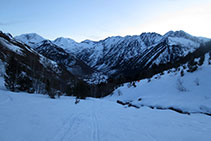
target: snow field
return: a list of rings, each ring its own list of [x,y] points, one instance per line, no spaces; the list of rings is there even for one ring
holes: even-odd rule
[[[63,96],[59,99],[50,99],[47,95],[20,93],[13,93],[6,90],[3,85],[3,80],[1,77],[0,97],[0,141],[7,141],[13,140],[18,141],[38,141],[59,141],[57,140],[66,141],[107,141],[132,140],[136,141],[143,140],[158,140],[162,141],[177,140],[201,140],[205,141],[210,139],[211,123],[211,118],[208,116],[200,114],[188,115],[179,114],[173,111],[167,110],[154,110],[147,107],[143,107],[139,109],[131,108],[125,108],[115,102],[109,101],[105,99],[100,99],[88,98],[85,100],[81,100],[76,106],[74,97],[67,97]]]

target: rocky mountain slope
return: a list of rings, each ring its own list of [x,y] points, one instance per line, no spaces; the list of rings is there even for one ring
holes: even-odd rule
[[[124,83],[152,77],[155,74],[161,73],[166,70],[173,68],[177,68],[189,62],[193,68],[189,70],[193,72],[196,68],[193,64],[194,58],[198,58],[204,56],[204,54],[210,51],[210,46],[206,46],[206,43],[211,39],[193,36],[183,31],[168,31],[164,36],[156,33],[143,33],[139,35],[121,37],[119,36],[109,37],[103,40],[97,42],[95,41],[86,40],[78,43],[71,39],[60,37],[53,41],[45,40],[33,44],[34,50],[48,58],[66,67],[69,72],[77,76],[82,80],[92,85],[91,92],[93,97],[101,97],[110,94],[116,88],[120,86]],[[24,35],[22,35],[15,38],[24,43],[28,44],[37,39],[37,37],[32,36],[26,43]]]
[[[120,37],[121,36],[116,36],[107,38],[98,42],[87,40],[78,43],[73,40],[68,38],[64,38],[60,37],[53,41],[48,41],[52,43],[47,46],[52,46],[64,49],[65,52],[70,54],[79,60],[86,64],[96,72],[100,72],[109,76],[116,76],[120,74],[125,75],[132,71],[140,71],[145,70],[151,68],[153,64],[161,64],[172,63],[176,62],[178,57],[183,57],[192,52],[193,52],[203,44],[210,39],[205,38],[197,37],[191,35],[183,31],[168,31],[165,35],[161,35],[156,33],[143,33],[140,35]],[[25,40],[27,35],[27,34],[18,36],[15,38],[29,45],[39,37],[30,36],[27,41]],[[46,47],[42,48],[42,42],[37,42],[35,46],[35,50],[38,49],[40,53],[43,48],[44,51]],[[71,65],[72,61],[66,61],[66,58],[63,58],[62,60],[66,66]],[[47,57],[52,59],[53,54]]]
[[[16,61],[19,65],[20,72],[24,73],[28,77],[29,77],[31,81],[32,79],[33,87],[37,93],[48,93],[46,92],[46,88],[47,82],[49,86],[54,92],[59,91],[67,94],[71,92],[67,90],[75,86],[80,80],[74,75],[67,70],[64,66],[60,65],[54,61],[51,60],[38,53],[28,46],[19,42],[12,37],[11,35],[0,32],[0,62],[3,62],[1,66],[4,67],[6,63],[7,65],[11,59],[11,58]]]
[[[60,64],[64,65],[67,69],[69,71],[73,74],[77,76],[81,76],[85,77],[90,74],[93,73],[93,70],[82,61],[78,59],[73,55],[71,53],[67,53],[64,49],[54,44],[51,41],[47,40],[43,40],[38,47],[34,48],[37,52],[50,59]]]

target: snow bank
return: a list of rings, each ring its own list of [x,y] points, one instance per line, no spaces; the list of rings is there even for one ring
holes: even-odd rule
[[[167,108],[172,107],[179,109],[185,112],[199,112],[197,113],[203,112],[211,114],[211,88],[210,86],[211,78],[210,74],[211,70],[211,65],[208,65],[208,56],[206,56],[206,60],[203,66],[198,68],[198,70],[192,73],[189,73],[185,71],[185,75],[181,78],[179,70],[178,72],[167,73],[167,71],[162,75],[159,74],[153,77],[149,83],[147,79],[136,82],[137,87],[132,87],[128,88],[127,84],[117,89],[112,96],[104,98],[113,101],[119,100],[126,101],[130,101],[136,105],[159,107]],[[178,81],[181,81],[182,85],[187,91],[180,91],[178,88]],[[137,100],[141,97],[141,101]],[[121,94],[119,97],[119,92]]]

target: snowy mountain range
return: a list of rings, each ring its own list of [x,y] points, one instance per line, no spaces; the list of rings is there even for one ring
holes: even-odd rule
[[[20,141],[27,140],[76,141],[123,140],[144,140],[148,141],[155,140],[161,141],[176,140],[197,140],[209,141],[211,137],[211,92],[210,82],[211,80],[211,39],[193,36],[183,31],[170,31],[163,35],[156,33],[143,33],[139,35],[121,37],[119,36],[109,37],[103,40],[97,41],[86,40],[79,43],[71,39],[60,37],[52,41],[44,38],[35,33],[29,34],[24,34],[16,37],[0,32],[0,141],[11,141],[15,140]],[[17,89],[12,90],[10,86],[14,86]]]
[[[121,37],[119,36],[109,37],[103,40],[97,41],[86,40],[79,43],[71,39],[67,38],[59,37],[53,41],[47,40],[49,44],[46,46],[46,40],[40,36],[34,33],[30,34],[23,34],[14,38],[30,46],[36,50],[40,52],[47,52],[46,48],[47,46],[55,50],[59,48],[63,49],[63,53],[67,54],[76,60],[79,60],[84,63],[84,67],[87,64],[86,69],[91,70],[95,70],[92,72],[100,72],[106,75],[111,76],[115,76],[118,74],[127,74],[129,67],[131,72],[131,70],[138,71],[144,70],[150,68],[154,64],[165,64],[169,62],[174,63],[178,57],[184,57],[189,53],[193,52],[203,44],[209,40],[208,38],[196,37],[189,34],[183,31],[168,31],[165,35],[161,35],[157,33],[143,33],[139,35]],[[47,57],[52,59],[55,61],[59,62],[63,61],[66,66],[70,66],[74,61],[67,60],[67,58],[53,59],[55,57],[55,53],[50,54],[48,53]]]
[[[158,74],[149,79],[145,79],[135,83],[136,87],[130,85],[130,83],[126,83],[122,86],[116,89],[113,94],[103,98],[98,99],[89,97],[85,99],[80,99],[79,103],[75,104],[76,99],[72,96],[63,96],[53,100],[47,97],[47,95],[29,94],[22,92],[10,92],[5,88],[3,79],[0,75],[0,108],[1,114],[0,119],[1,123],[0,130],[0,141],[15,140],[20,141],[24,140],[37,141],[37,140],[44,141],[48,140],[55,141],[61,140],[64,141],[77,141],[122,140],[143,140],[149,141],[153,140],[162,141],[170,141],[187,140],[196,141],[200,140],[205,141],[209,141],[211,137],[211,97],[210,93],[211,69],[211,56],[207,52],[204,62],[197,71],[191,73],[187,71],[187,65],[185,63],[184,76],[181,76],[180,71],[184,67],[182,66],[176,72],[174,68],[163,72],[163,74]],[[187,90],[181,91],[177,86],[179,81]],[[16,130],[19,126],[23,130]],[[122,104],[118,104],[121,100]]]
[[[0,140],[49,140],[56,141],[60,140],[67,141],[72,140],[81,141],[88,140],[92,141],[107,140],[176,140],[201,140],[210,141],[211,122],[210,118],[211,114],[210,76],[211,68],[211,41],[206,38],[196,37],[182,31],[171,31],[163,35],[152,33],[142,33],[141,35],[121,37],[110,37],[100,41],[96,42],[88,40],[78,43],[70,39],[61,37],[53,41],[47,40],[36,34],[27,34],[14,38],[11,35],[0,32],[0,109],[1,113],[0,120]],[[35,91],[28,91],[21,86],[29,86],[25,82],[32,84],[30,87]],[[22,88],[17,91],[12,91],[8,85],[18,88]],[[20,127],[23,130],[16,130]],[[25,77],[20,77],[23,73]],[[45,94],[40,96],[38,93]]]

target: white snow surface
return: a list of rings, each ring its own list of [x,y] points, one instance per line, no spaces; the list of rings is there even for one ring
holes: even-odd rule
[[[198,48],[200,45],[201,44],[188,39],[179,37],[168,37],[170,43],[168,44],[171,45],[179,45],[187,47],[191,47]]]
[[[3,46],[7,47],[8,49],[19,54],[19,55],[23,55],[22,50],[21,48],[9,42],[5,39],[1,37],[0,38],[0,43],[4,45]]]
[[[55,44],[60,47],[61,47],[66,50],[72,49],[77,47],[78,45],[78,43],[73,40],[69,38],[60,37],[56,39],[52,42]]]
[[[108,96],[105,98],[112,101],[121,100],[125,102],[130,102],[138,106],[149,106],[165,108],[173,107],[181,110],[185,112],[196,113],[207,113],[211,114],[211,88],[210,86],[211,78],[210,74],[211,70],[211,65],[208,65],[208,53],[203,66],[199,67],[197,71],[190,73],[185,70],[185,74],[182,78],[179,71],[170,73],[164,72],[164,76],[159,74],[153,77],[149,83],[147,79],[141,80],[140,82],[136,82],[137,87],[132,87],[128,88],[128,83],[114,91],[113,96]],[[187,91],[180,91],[178,88],[178,83],[179,79],[186,90]],[[138,101],[139,97],[143,100]],[[196,84],[198,81],[199,85]]]
[[[210,83],[211,79],[210,74],[211,70],[211,66],[203,65],[199,70],[193,73],[186,73],[182,80],[188,92],[181,92],[176,89],[176,81],[180,74],[171,73],[163,75],[158,79],[153,78],[149,84],[146,79],[138,83],[136,88],[129,88],[126,86],[117,89],[112,96],[100,99],[89,98],[82,100],[77,104],[75,104],[75,97],[70,97],[62,96],[56,99],[51,99],[46,95],[21,93],[13,93],[5,89],[3,78],[0,77],[0,141],[7,141],[80,141],[141,141],[178,141],[187,140],[196,141],[200,140],[205,141],[209,141],[211,137],[211,117],[203,114],[197,114],[185,115],[169,110],[150,109],[146,105],[169,106],[175,106],[190,111],[202,111],[206,110],[209,112],[211,106]],[[120,105],[115,102],[119,99],[125,101],[129,100],[137,104],[144,104],[145,106],[138,109]],[[199,79],[199,86],[196,86],[194,82],[195,78]],[[118,90],[123,94],[118,97]],[[142,101],[137,101],[138,98],[142,98]]]

